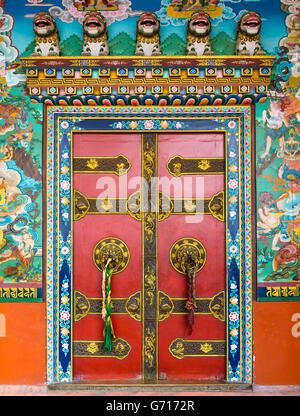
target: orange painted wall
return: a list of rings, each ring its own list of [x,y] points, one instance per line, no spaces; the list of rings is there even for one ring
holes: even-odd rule
[[[300,302],[255,302],[253,310],[253,333],[254,343],[253,347],[254,359],[254,385],[261,385],[300,384]],[[46,383],[46,312],[44,303],[30,303],[26,304],[18,303],[0,304],[0,384],[16,384],[39,385]]]
[[[46,379],[46,316],[44,303],[4,303],[0,305],[0,384],[26,384],[37,385],[44,384]]]
[[[300,302],[254,302],[253,329],[254,344],[253,346],[254,356],[254,384],[261,385],[267,385],[300,384]]]

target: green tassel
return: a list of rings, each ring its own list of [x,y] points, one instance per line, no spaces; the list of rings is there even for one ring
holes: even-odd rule
[[[105,326],[105,332],[104,347],[104,351],[112,351],[112,341],[113,337],[112,330],[110,325],[106,323]],[[111,321],[109,319],[110,324],[111,324]]]
[[[104,351],[112,351],[112,341],[115,337],[111,320],[111,297],[110,293],[111,289],[111,277],[112,273],[108,267],[106,270],[107,279],[106,298],[106,307],[107,313],[105,321],[104,330],[104,337],[105,335],[104,344]]]

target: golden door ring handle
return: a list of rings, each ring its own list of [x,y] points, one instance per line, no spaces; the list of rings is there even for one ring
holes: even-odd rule
[[[94,248],[93,253],[93,261],[96,267],[102,272],[109,260],[108,267],[111,269],[113,274],[117,274],[124,270],[127,266],[129,262],[130,258],[130,253],[128,248],[124,241],[115,237],[110,237],[102,239],[98,242]]]
[[[182,274],[187,275],[188,269],[194,269],[195,273],[199,272],[205,265],[207,256],[205,248],[203,244],[199,240],[192,238],[187,237],[177,240],[172,246],[170,250],[170,261],[173,268],[178,272]]]

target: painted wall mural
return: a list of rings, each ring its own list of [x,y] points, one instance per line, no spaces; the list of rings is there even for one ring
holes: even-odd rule
[[[41,206],[42,179],[41,172],[42,118],[40,109],[30,103],[29,99],[22,96],[22,87],[13,87],[8,89],[5,101],[0,103],[0,216],[0,301],[15,300],[40,300],[42,295],[42,223]]]
[[[0,301],[37,301],[42,299],[42,225],[41,206],[42,178],[41,174],[42,118],[41,107],[37,105],[32,105],[24,90],[25,75],[18,73],[18,61],[19,51],[12,43],[11,35],[14,25],[14,20],[13,16],[4,12],[0,6],[0,62],[1,68],[0,87],[1,91],[0,100]]]
[[[193,13],[201,11],[208,13],[211,19],[211,35],[212,49],[216,55],[234,55],[235,51],[237,24],[243,14],[248,10],[253,10],[262,16],[261,47],[269,54],[273,54],[280,38],[286,37],[284,21],[286,14],[280,7],[280,1],[274,8],[274,0],[227,0],[223,1],[209,0],[154,0],[150,3],[140,0],[91,1],[87,0],[53,0],[49,1],[25,0],[11,0],[5,3],[5,11],[14,16],[15,25],[12,35],[13,44],[18,48],[20,56],[29,56],[33,51],[34,34],[33,29],[33,19],[36,13],[43,11],[49,12],[56,21],[61,40],[61,55],[70,56],[81,56],[83,37],[82,24],[87,10],[99,10],[105,19],[108,29],[110,55],[133,55],[135,50],[136,23],[141,14],[147,11],[155,13],[160,21],[161,50],[164,55],[185,55],[187,28],[187,22]],[[278,38],[274,37],[273,28],[276,23]],[[13,6],[18,3],[18,7]]]
[[[33,26],[34,15],[39,12],[49,12],[56,22],[60,37],[60,55],[81,56],[84,41],[82,24],[87,11],[100,11],[104,17],[108,33],[108,48],[111,55],[134,55],[136,46],[136,22],[145,11],[154,12],[160,21],[160,48],[163,55],[186,55],[187,21],[196,12],[204,12],[209,15],[211,24],[210,47],[215,55],[235,55],[238,21],[246,11],[253,10],[261,16],[260,46],[263,52],[277,57],[273,71],[267,102],[256,105],[257,169],[257,288],[258,300],[299,300],[300,224],[300,179],[299,168],[300,150],[299,146],[300,122],[299,58],[300,42],[299,36],[300,16],[299,0],[154,0],[149,3],[142,0],[0,0],[0,212],[0,301],[36,301],[42,299],[42,130],[42,104],[31,104],[25,89],[25,76],[20,66],[20,57],[30,56],[34,51],[35,44]]]
[[[300,92],[299,83],[300,79],[299,62],[300,40],[299,32],[300,24],[300,6],[298,1],[286,0],[281,0],[282,8],[287,14],[286,19],[286,35],[279,42],[274,78],[270,90],[270,99],[264,104],[259,104],[256,109],[257,147],[257,262],[258,265],[257,286],[258,299],[269,300],[299,300],[300,264],[300,100]]]

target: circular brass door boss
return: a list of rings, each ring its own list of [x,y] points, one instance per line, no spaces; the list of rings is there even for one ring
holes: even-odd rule
[[[112,237],[108,237],[110,238],[105,238],[99,241],[94,248],[93,253],[93,261],[96,267],[101,271],[103,271],[110,257],[111,260],[108,266],[112,271],[113,275],[122,272],[127,266],[129,262],[130,258],[130,253],[128,248],[126,244],[120,239]]]
[[[170,250],[170,261],[173,268],[178,272],[185,275],[187,274],[188,269],[195,269],[196,273],[200,271],[204,266],[206,262],[206,251],[204,245],[198,240],[194,238],[183,238],[176,241],[172,246]]]

